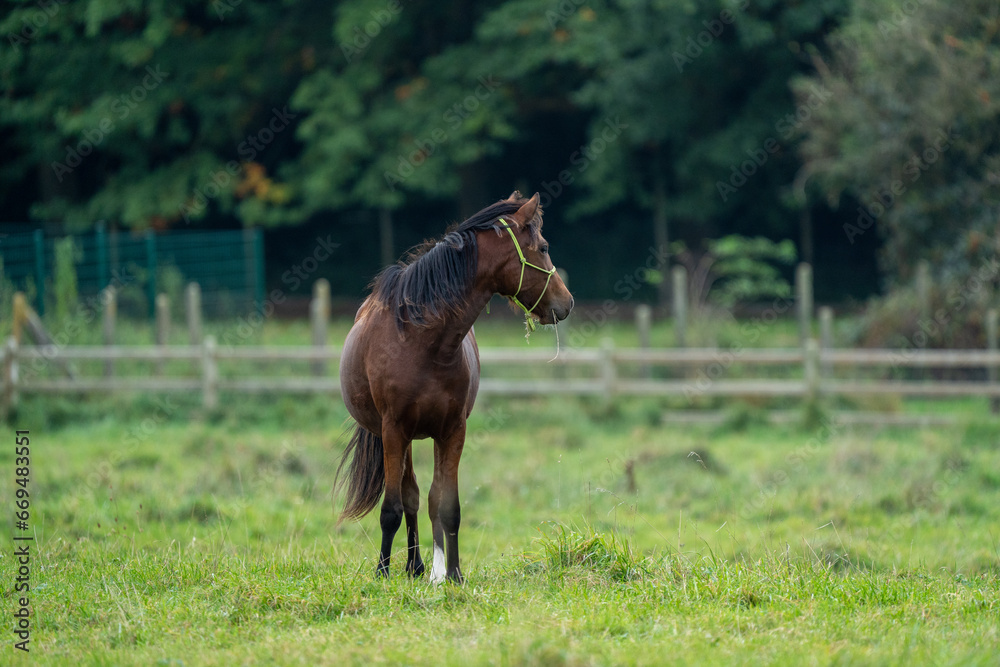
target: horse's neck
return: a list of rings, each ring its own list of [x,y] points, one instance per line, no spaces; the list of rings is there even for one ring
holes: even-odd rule
[[[434,326],[426,330],[428,338],[428,344],[430,351],[440,358],[442,362],[456,361],[461,358],[463,342],[480,314],[492,296],[492,292],[474,288],[463,306],[457,309],[452,316],[443,318]]]

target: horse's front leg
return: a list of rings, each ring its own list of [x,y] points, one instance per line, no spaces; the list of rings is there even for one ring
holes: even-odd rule
[[[382,433],[385,488],[380,517],[382,536],[379,561],[376,572],[378,576],[387,578],[393,541],[402,521],[404,513],[402,486],[404,467],[404,453],[409,444],[404,438],[396,425],[383,423]]]
[[[444,440],[435,440],[435,459],[434,478],[429,495],[429,511],[431,520],[434,545],[432,568],[430,579],[432,583],[440,583],[446,579],[458,583],[463,583],[463,576],[460,569],[459,558],[458,535],[461,519],[461,513],[458,490],[458,469],[465,438],[465,422]]]
[[[419,577],[423,575],[425,567],[420,555],[419,545],[417,513],[419,508],[419,491],[412,463],[412,444],[407,448],[404,458],[404,467],[402,483],[402,498],[406,523],[407,541],[407,558],[406,571],[413,577]]]

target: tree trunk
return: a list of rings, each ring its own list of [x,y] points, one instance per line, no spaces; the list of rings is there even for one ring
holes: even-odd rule
[[[396,261],[396,256],[394,250],[393,228],[392,211],[387,208],[381,208],[379,212],[379,227],[381,254],[380,258],[382,266],[388,266]]]
[[[809,265],[814,266],[814,251],[813,234],[811,218],[811,211],[806,203],[800,213],[800,234],[801,260]]]
[[[458,196],[459,217],[465,219],[490,204],[509,195],[512,188],[505,185],[496,191],[496,185],[489,185],[488,169],[483,159],[459,166],[460,189]],[[521,193],[530,197],[531,193]]]
[[[661,171],[657,170],[654,188],[654,202],[653,225],[655,249],[660,256],[664,255],[669,247],[669,240],[667,210],[667,202],[665,178]],[[662,279],[658,286],[658,300],[660,305],[665,307],[670,305],[672,296],[669,262],[664,262],[664,265],[659,267]]]

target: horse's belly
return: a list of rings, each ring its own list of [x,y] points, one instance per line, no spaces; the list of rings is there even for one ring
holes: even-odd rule
[[[381,435],[381,418],[373,399],[365,362],[358,339],[359,335],[357,323],[351,330],[345,340],[340,362],[340,381],[343,400],[351,417],[367,430],[377,435]]]
[[[474,334],[474,330],[470,330],[463,342],[463,349],[465,358],[465,362],[469,370],[469,383],[467,397],[466,418],[470,414],[474,406],[478,393],[480,377],[480,363],[478,349]]]
[[[340,378],[343,399],[350,415],[363,427],[373,433],[381,435],[384,410],[414,439],[445,436],[458,420],[463,421],[471,412],[478,393],[480,370],[478,350],[472,331],[463,340],[459,365],[440,366],[426,359],[421,362],[419,352],[380,344],[371,340],[371,323],[361,320],[354,325],[345,340],[340,365]]]

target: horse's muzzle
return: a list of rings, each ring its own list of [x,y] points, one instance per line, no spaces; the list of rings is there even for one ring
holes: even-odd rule
[[[541,323],[546,324],[554,324],[567,318],[574,307],[574,299],[570,296],[567,301],[560,303],[551,303],[550,310],[541,317]]]

